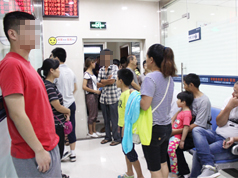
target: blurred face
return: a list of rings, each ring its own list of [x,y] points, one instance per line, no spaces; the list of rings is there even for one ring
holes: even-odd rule
[[[184,102],[183,100],[183,102],[179,99],[177,99],[177,105],[179,108],[183,106]]]
[[[51,69],[52,75],[53,73],[54,78],[59,78],[60,74],[60,72],[59,67],[56,69]]]
[[[20,23],[20,25],[18,37],[20,48],[21,49],[29,50],[34,49],[36,49],[40,47],[40,26],[39,21],[35,20],[21,20]]]
[[[137,60],[135,56],[133,56],[133,60],[131,60],[131,63],[135,66],[137,66]]]
[[[233,89],[235,90],[233,91],[232,96],[238,98],[238,85],[236,84],[235,84]]]
[[[113,56],[113,52],[111,51],[101,51],[100,54],[100,65],[103,66],[108,66],[112,65]]]
[[[116,82],[117,88],[121,88],[121,82],[118,78],[118,76]]]
[[[152,70],[152,66],[153,58],[149,58],[148,54],[146,57],[146,63],[147,69]]]
[[[145,63],[143,67],[145,71],[147,68],[147,64]]]
[[[92,69],[95,69],[96,63],[98,61],[94,61],[91,63]]]
[[[183,81],[184,89],[187,91],[191,91],[190,86],[188,85],[184,82]]]

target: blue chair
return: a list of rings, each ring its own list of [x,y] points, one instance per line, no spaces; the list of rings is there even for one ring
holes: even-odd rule
[[[236,170],[238,167],[238,157],[237,159],[229,160],[220,160],[215,162],[215,164],[218,170],[227,169],[235,168]],[[213,107],[211,108],[212,122],[211,120],[212,126],[212,130],[214,130],[215,131],[217,127],[216,120],[217,115],[219,114],[221,110],[217,108],[213,108]],[[238,145],[236,145],[232,147],[232,152],[234,155],[238,155]]]
[[[238,157],[237,159],[229,160],[220,160],[215,162],[215,164],[218,170],[226,169],[230,169],[234,168],[237,169],[238,167]],[[214,130],[215,131],[217,127],[216,120],[217,115],[219,114],[221,110],[217,108],[212,107],[211,110],[212,121],[211,122],[212,126],[212,130]],[[232,147],[232,152],[234,155],[238,155],[238,145],[236,145]],[[188,151],[190,152],[188,153],[193,154],[196,149],[194,148]]]

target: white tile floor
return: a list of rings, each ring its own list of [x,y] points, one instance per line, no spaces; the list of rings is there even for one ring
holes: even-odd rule
[[[113,146],[109,146],[109,144],[99,144],[102,139],[103,138],[93,139],[77,141],[76,146],[77,161],[73,163],[71,162],[62,162],[62,172],[70,176],[70,178],[117,178],[118,174],[123,174],[126,170],[125,160],[121,145]],[[135,148],[138,154],[144,176],[145,178],[149,178],[150,174],[147,168],[144,156],[142,150],[141,145],[136,145]],[[185,153],[185,156],[188,162],[190,167],[192,163],[192,157],[189,153]],[[221,170],[221,176],[218,178],[230,178],[232,177]],[[67,146],[65,150],[69,149]]]

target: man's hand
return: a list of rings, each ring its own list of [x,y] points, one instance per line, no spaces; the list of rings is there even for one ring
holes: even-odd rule
[[[183,149],[184,147],[184,141],[181,140],[179,146],[180,149]]]
[[[51,159],[49,152],[47,152],[47,151],[43,149],[37,152],[35,152],[35,158],[38,165],[38,169],[39,171],[44,173],[44,172],[48,171],[50,167]]]
[[[223,147],[224,149],[228,149],[232,144],[233,146],[235,139],[234,141],[234,137],[229,137],[231,138],[227,138],[227,139],[223,141]]]
[[[111,79],[113,75],[112,74],[109,76],[108,77],[107,79]]]
[[[232,97],[229,101],[227,105],[229,107],[233,109],[234,108],[238,106],[238,98],[236,97]]]

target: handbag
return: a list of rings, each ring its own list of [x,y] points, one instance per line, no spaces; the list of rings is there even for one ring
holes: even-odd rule
[[[165,97],[167,94],[170,83],[170,78],[172,77],[169,77],[169,79],[165,93],[162,99],[158,105],[152,110],[152,113],[159,107],[165,98]],[[140,138],[138,133],[133,133],[132,137],[133,141],[133,143],[138,144],[142,143],[141,142]],[[137,128],[133,129],[136,130],[136,129]]]
[[[69,134],[72,132],[73,128],[71,121],[67,121],[64,123],[56,116],[54,114],[54,118],[55,116],[56,118],[61,124],[64,128],[64,133],[68,135]]]

